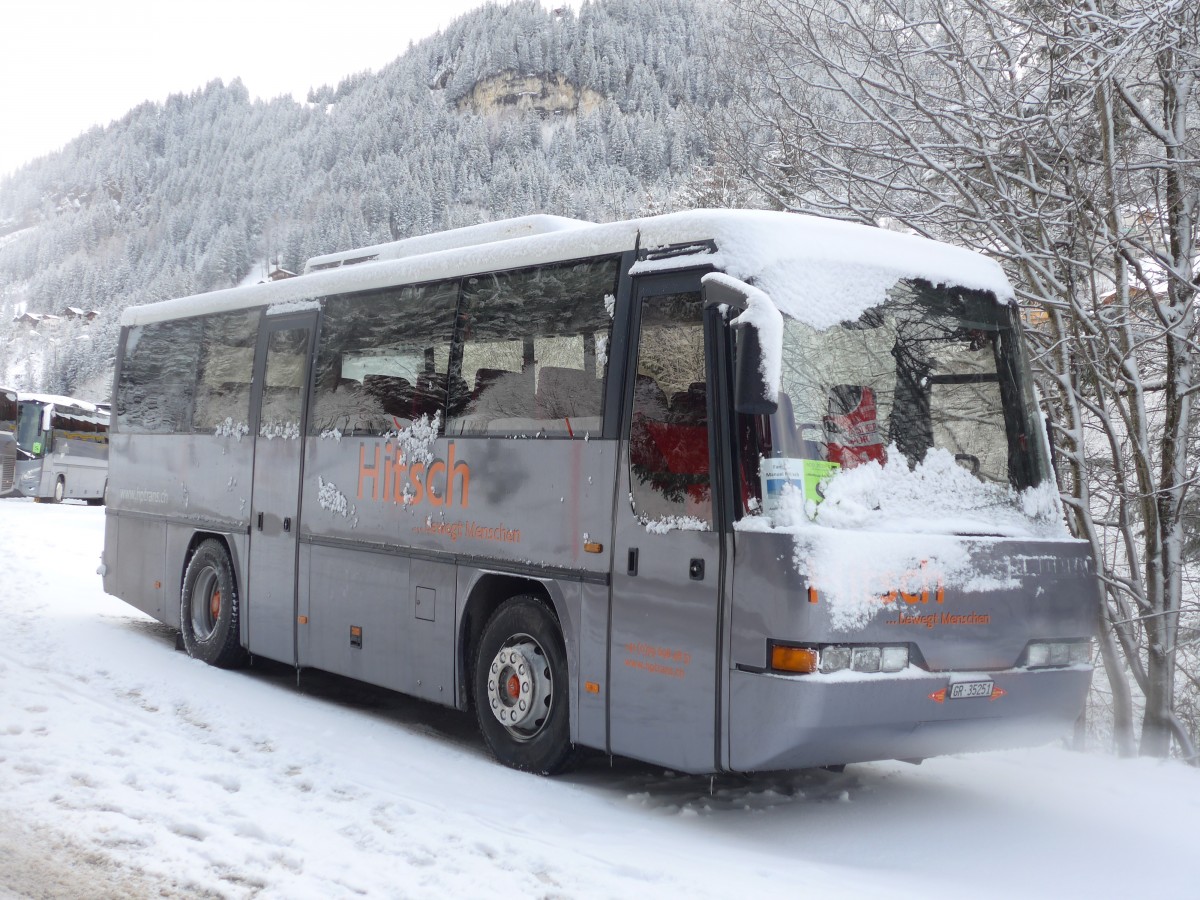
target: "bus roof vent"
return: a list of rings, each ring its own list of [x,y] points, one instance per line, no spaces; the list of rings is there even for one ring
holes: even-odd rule
[[[327,262],[313,264],[311,260],[305,270],[306,272],[313,271],[317,271],[342,267],[362,263],[369,262],[379,259],[378,254],[371,254],[351,257],[333,259]]]
[[[531,215],[409,238],[393,242],[309,258],[303,270],[304,274],[360,263],[399,259],[443,251],[592,226],[592,223],[570,218],[546,215]]]
[[[716,254],[717,250],[716,242],[710,239],[706,240],[658,247],[642,248],[638,254],[639,261],[647,261],[673,259],[679,257]]]

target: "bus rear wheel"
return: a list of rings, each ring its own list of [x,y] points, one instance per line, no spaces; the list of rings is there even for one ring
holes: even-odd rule
[[[481,733],[496,759],[512,768],[547,775],[562,771],[574,761],[575,749],[570,741],[567,667],[561,634],[557,623],[544,603],[529,594],[509,599],[496,610],[486,624],[477,649],[473,682],[473,697]]]
[[[186,568],[181,595],[180,620],[184,647],[190,656],[220,668],[235,668],[245,663],[247,655],[240,643],[239,626],[240,609],[231,560],[222,542],[215,539],[208,539],[199,545]]]

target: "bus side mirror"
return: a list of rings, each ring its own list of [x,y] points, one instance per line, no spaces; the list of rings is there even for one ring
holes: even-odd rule
[[[52,404],[47,404],[43,409],[41,427],[42,432],[48,432],[51,430],[53,421],[54,407]]]
[[[734,374],[734,404],[737,412],[754,415],[769,415],[777,412],[778,402],[777,395],[773,394],[763,375],[763,355],[758,328],[746,323],[735,323],[736,368]]]
[[[735,344],[734,403],[737,412],[754,415],[769,415],[775,413],[778,407],[777,386],[769,385],[764,372],[764,350],[771,350],[762,346],[760,329],[744,319],[734,322]],[[770,302],[762,293],[751,286],[723,274],[713,273],[701,279],[705,308],[724,307],[744,314],[756,305],[760,315],[762,304]],[[770,314],[778,318],[779,313],[769,306]],[[781,352],[781,348],[775,348],[776,357]]]

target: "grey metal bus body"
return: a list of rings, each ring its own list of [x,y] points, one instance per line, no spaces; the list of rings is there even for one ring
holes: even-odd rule
[[[0,498],[13,496],[17,494],[15,483],[16,461],[16,440],[14,435],[7,431],[0,430]]]
[[[536,216],[315,259],[298,278],[127,310],[123,323],[114,401],[103,574],[105,590],[181,631],[189,653],[217,665],[238,665],[248,654],[334,672],[460,709],[474,707],[487,744],[506,764],[554,772],[578,745],[692,772],[774,770],[1030,744],[1064,734],[1083,707],[1099,596],[1086,546],[1065,536],[1004,276],[976,255],[913,238],[782,214],[707,211],[600,226]],[[916,479],[953,499],[948,512],[894,502]],[[779,304],[785,325],[746,330],[764,296]],[[782,358],[782,374],[745,388]]]
[[[17,496],[15,483],[16,473],[16,440],[15,436],[17,412],[17,392],[0,386],[0,498]]]
[[[16,429],[17,446],[16,489],[21,495],[45,502],[60,502],[65,499],[81,499],[92,505],[102,505],[108,476],[108,413],[101,407],[75,398],[53,395],[18,393]]]

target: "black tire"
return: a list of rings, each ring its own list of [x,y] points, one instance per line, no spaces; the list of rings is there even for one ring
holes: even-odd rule
[[[183,644],[189,656],[221,668],[236,668],[246,663],[247,655],[240,643],[239,626],[240,606],[231,562],[223,542],[209,538],[198,546],[185,571],[181,594],[180,619]]]
[[[570,740],[568,674],[563,640],[557,621],[544,603],[531,595],[520,595],[505,602],[492,615],[485,626],[476,651],[473,679],[473,697],[481,733],[496,760],[518,770],[547,775],[561,772],[575,762],[576,751]]]

